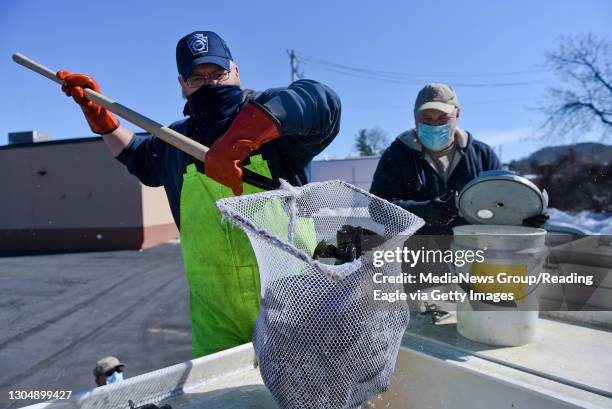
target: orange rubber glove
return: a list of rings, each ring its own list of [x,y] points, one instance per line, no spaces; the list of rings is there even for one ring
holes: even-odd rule
[[[207,176],[220,183],[231,188],[235,196],[242,195],[243,171],[240,163],[263,144],[280,137],[279,122],[264,107],[253,101],[249,101],[242,108],[226,132],[214,142],[205,157],[205,172]]]
[[[107,134],[112,132],[119,127],[119,122],[110,111],[91,101],[86,98],[84,88],[88,88],[100,93],[100,88],[97,82],[92,77],[82,74],[73,74],[64,70],[56,72],[57,77],[64,81],[62,85],[62,90],[68,96],[72,96],[75,101],[79,104],[90,127],[93,132],[99,134]]]

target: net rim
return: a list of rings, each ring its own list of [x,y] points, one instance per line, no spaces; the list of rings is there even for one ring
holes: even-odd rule
[[[310,190],[316,189],[329,185],[339,185],[364,195],[369,198],[380,201],[393,207],[403,213],[411,215],[415,222],[394,236],[411,236],[419,229],[425,225],[425,221],[403,208],[353,185],[341,180],[334,180],[319,182],[314,182],[298,187],[291,186],[285,181],[281,179],[281,188],[276,190],[260,192],[247,195],[224,198],[216,201],[215,205],[222,215],[222,218],[243,229],[263,238],[277,247],[281,248],[320,272],[334,281],[338,281],[350,275],[363,265],[364,255],[351,262],[335,265],[326,264],[314,259],[304,251],[298,248],[294,244],[284,240],[264,228],[259,227],[253,222],[233,209],[232,205],[239,202],[254,201],[275,197],[296,199]]]

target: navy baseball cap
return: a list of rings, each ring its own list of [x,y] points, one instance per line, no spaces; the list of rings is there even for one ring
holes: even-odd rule
[[[195,31],[180,39],[177,44],[176,51],[176,61],[179,74],[185,79],[187,79],[192,70],[199,64],[208,63],[212,63],[218,65],[226,70],[230,70],[230,63],[232,56],[228,47],[224,40],[214,32],[210,31]]]

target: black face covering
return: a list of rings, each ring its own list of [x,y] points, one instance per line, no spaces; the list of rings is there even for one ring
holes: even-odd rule
[[[209,146],[221,135],[226,131],[240,107],[243,97],[243,92],[239,86],[218,86],[204,85],[188,97],[183,113],[192,118],[195,123],[197,140]]]

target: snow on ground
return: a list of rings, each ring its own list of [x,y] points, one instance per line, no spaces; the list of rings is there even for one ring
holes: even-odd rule
[[[587,211],[582,211],[575,213],[569,213],[553,208],[549,208],[548,211],[550,218],[549,223],[561,226],[572,227],[577,227],[586,231],[590,234],[612,234],[612,217]]]

